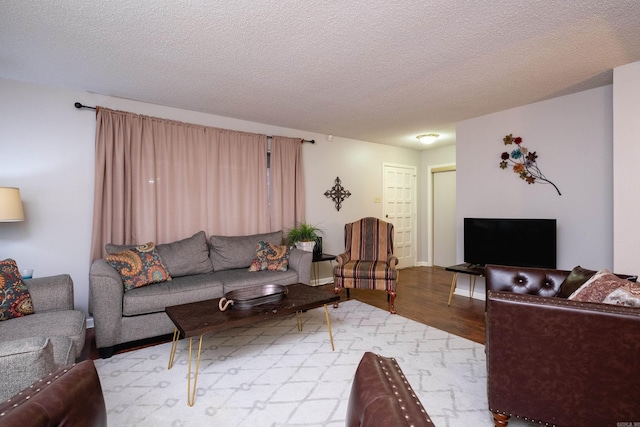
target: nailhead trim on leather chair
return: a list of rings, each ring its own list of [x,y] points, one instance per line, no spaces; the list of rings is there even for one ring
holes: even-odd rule
[[[356,371],[350,395],[346,423],[347,427],[356,427],[363,426],[370,427],[385,426],[430,427],[434,425],[395,359],[385,357],[366,351]]]

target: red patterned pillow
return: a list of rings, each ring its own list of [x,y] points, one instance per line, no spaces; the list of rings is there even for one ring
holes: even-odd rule
[[[32,301],[28,290],[22,279],[16,262],[12,259],[0,260],[0,321],[7,320],[13,318],[25,316],[34,313]]]
[[[605,269],[602,269],[567,298],[571,300],[587,302],[597,302],[617,305],[634,306],[640,307],[640,285],[619,277]]]
[[[249,271],[261,271],[265,270],[274,271],[286,271],[288,268],[288,260],[291,248],[290,246],[280,246],[260,240],[256,245],[256,255],[249,267]]]
[[[154,242],[149,243],[106,256],[107,262],[118,271],[121,276],[125,291],[145,286],[151,284],[172,280],[163,261],[156,250]]]

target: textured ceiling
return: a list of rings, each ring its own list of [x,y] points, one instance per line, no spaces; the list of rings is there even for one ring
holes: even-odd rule
[[[215,2],[200,0],[123,0],[101,1],[71,0],[5,0],[0,3],[0,77],[58,87],[91,92],[313,132],[411,148],[423,149],[414,136],[423,133],[441,133],[440,145],[455,141],[455,122],[525,104],[612,83],[612,68],[640,60],[640,1],[634,0],[513,0],[476,1],[458,0],[347,1],[329,0],[234,0]]]

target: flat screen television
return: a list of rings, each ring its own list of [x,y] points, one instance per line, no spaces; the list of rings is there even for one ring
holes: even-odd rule
[[[497,218],[464,218],[464,262],[481,266],[492,264],[527,267],[556,268],[556,219],[519,219]]]

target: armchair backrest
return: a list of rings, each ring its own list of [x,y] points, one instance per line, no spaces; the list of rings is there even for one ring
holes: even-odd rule
[[[371,217],[367,217],[345,225],[345,252],[349,253],[351,260],[372,261],[386,261],[388,256],[393,253],[393,246],[394,228],[393,224]]]

